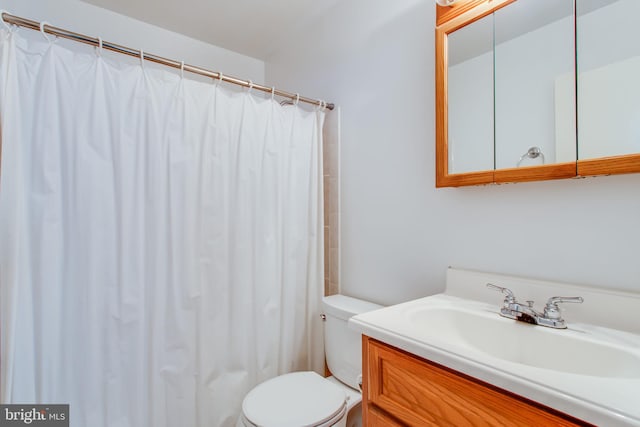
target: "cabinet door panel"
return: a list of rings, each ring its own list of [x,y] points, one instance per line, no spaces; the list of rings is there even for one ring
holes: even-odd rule
[[[578,174],[582,176],[640,172],[640,81],[637,77],[640,72],[640,44],[636,42],[640,36],[640,28],[637,24],[637,17],[640,12],[640,3],[636,0],[581,0],[576,3],[577,23],[576,33],[577,37],[578,136]]]
[[[367,368],[366,385],[367,408],[378,408],[410,426],[512,426],[535,425],[576,426],[588,424],[570,420],[556,414],[516,396],[422,359],[415,357],[368,338],[365,342],[367,347],[365,364]]]

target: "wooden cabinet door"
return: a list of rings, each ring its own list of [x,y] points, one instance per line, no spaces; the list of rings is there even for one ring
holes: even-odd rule
[[[586,426],[590,425],[495,387],[436,364],[398,350],[385,344],[363,337],[363,363],[364,381],[363,408],[368,426],[389,425],[430,426],[555,426]]]

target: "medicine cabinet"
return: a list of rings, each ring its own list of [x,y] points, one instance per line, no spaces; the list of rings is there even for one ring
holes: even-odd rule
[[[634,78],[640,74],[640,27],[632,21],[640,14],[640,2],[635,0],[459,0],[449,7],[437,6],[436,49],[436,187],[443,187],[567,178],[592,175],[640,172],[640,79]]]

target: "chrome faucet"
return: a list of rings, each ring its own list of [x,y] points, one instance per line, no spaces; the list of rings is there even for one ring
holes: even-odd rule
[[[501,292],[505,294],[504,300],[500,312],[501,316],[528,323],[559,329],[567,328],[565,320],[561,316],[560,310],[557,303],[583,303],[583,297],[553,297],[548,300],[543,311],[539,312],[534,309],[534,301],[526,301],[526,306],[517,301],[515,296],[510,289],[487,283],[487,287]]]

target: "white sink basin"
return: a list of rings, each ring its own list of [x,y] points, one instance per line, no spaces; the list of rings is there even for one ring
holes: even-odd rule
[[[624,378],[640,378],[640,356],[613,344],[601,342],[563,329],[553,329],[524,323],[500,317],[496,312],[476,311],[451,307],[442,308],[434,307],[417,307],[407,312],[408,321],[414,324],[416,330],[420,330],[420,336],[436,344],[445,344],[458,347],[466,347],[506,361],[559,372],[601,377]]]

